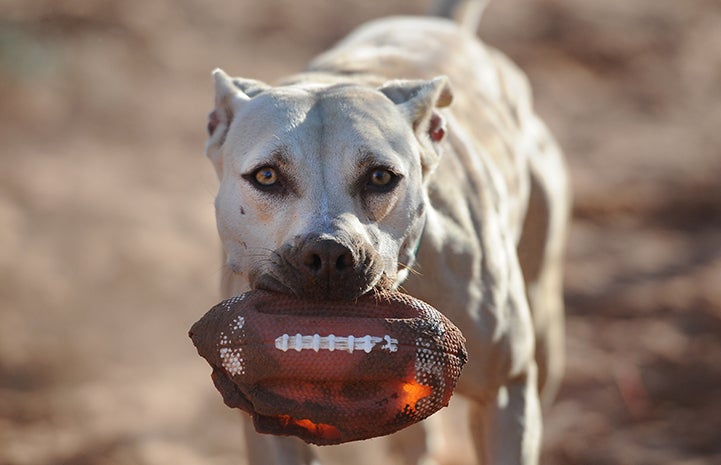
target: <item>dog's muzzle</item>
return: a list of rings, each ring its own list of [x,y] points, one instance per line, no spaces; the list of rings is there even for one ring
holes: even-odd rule
[[[366,293],[380,282],[383,270],[380,258],[375,250],[359,241],[341,239],[325,235],[310,235],[295,239],[294,243],[286,245],[275,251],[269,268],[255,276],[251,283],[254,288],[261,288],[293,294],[299,297],[320,300],[352,300]]]

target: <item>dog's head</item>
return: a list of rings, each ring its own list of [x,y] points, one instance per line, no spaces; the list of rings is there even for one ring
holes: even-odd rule
[[[439,143],[446,129],[437,108],[449,105],[453,97],[445,76],[428,81],[391,81],[378,89],[354,84],[300,84],[272,87],[257,81],[231,78],[221,70],[215,70],[216,106],[209,116],[207,151],[221,182],[216,201],[217,225],[229,268],[251,288],[263,288],[318,299],[353,299],[375,288],[391,289],[405,279],[424,226],[426,201],[425,182],[439,160]]]

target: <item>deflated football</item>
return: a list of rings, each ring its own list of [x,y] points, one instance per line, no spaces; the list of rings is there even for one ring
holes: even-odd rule
[[[462,334],[445,316],[424,302],[401,293],[364,296],[356,301],[309,301],[257,289],[217,304],[191,327],[190,336],[199,353],[213,367],[212,378],[227,405],[251,413],[257,432],[297,436],[309,443],[328,445],[389,434],[421,420],[447,405],[467,357]]]

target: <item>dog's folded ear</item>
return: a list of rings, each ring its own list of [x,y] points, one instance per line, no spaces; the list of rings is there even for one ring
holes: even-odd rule
[[[213,137],[222,124],[227,126],[232,120],[234,114],[238,107],[256,95],[270,87],[266,84],[256,80],[240,78],[232,78],[221,69],[217,68],[212,73],[215,83],[215,109],[209,114],[208,129],[209,136]]]
[[[426,140],[426,136],[431,142],[436,143],[441,141],[445,134],[446,125],[444,119],[436,109],[450,105],[453,99],[453,93],[448,77],[444,76],[439,76],[431,80],[396,80],[385,83],[379,90],[397,105],[402,114],[407,118],[413,129],[421,140]],[[438,157],[426,158],[422,160],[424,167],[424,173],[431,171]],[[437,147],[434,152],[439,155]]]
[[[429,121],[434,108],[441,108],[450,105],[453,99],[453,92],[448,77],[444,76],[439,76],[431,80],[396,80],[385,83],[379,90],[391,100],[398,105],[403,114],[407,116],[415,129],[419,128]]]
[[[212,74],[215,84],[215,108],[209,113],[207,126],[208,136],[206,147],[206,154],[216,165],[216,169],[220,169],[219,147],[223,144],[234,115],[248,100],[271,87],[266,84],[256,80],[240,78],[232,78],[220,68],[214,70]]]

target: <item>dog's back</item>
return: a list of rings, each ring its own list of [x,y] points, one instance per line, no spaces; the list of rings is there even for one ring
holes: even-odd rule
[[[452,125],[458,125],[467,138],[463,143],[487,148],[484,162],[491,162],[495,165],[493,169],[503,176],[503,180],[495,180],[490,187],[494,194],[494,203],[506,212],[508,222],[506,226],[518,240],[530,185],[524,173],[526,159],[536,155],[539,143],[555,145],[532,110],[529,86],[523,73],[503,55],[478,41],[471,33],[461,28],[453,21],[435,18],[407,18],[400,17],[377,20],[362,26],[332,49],[312,61],[307,70],[312,73],[327,73],[337,79],[348,78],[379,86],[390,79],[430,79],[439,75],[448,75],[453,86]],[[444,177],[443,166],[439,166],[437,177]],[[457,173],[449,173],[457,180]],[[506,201],[511,201],[510,205],[502,205]]]

